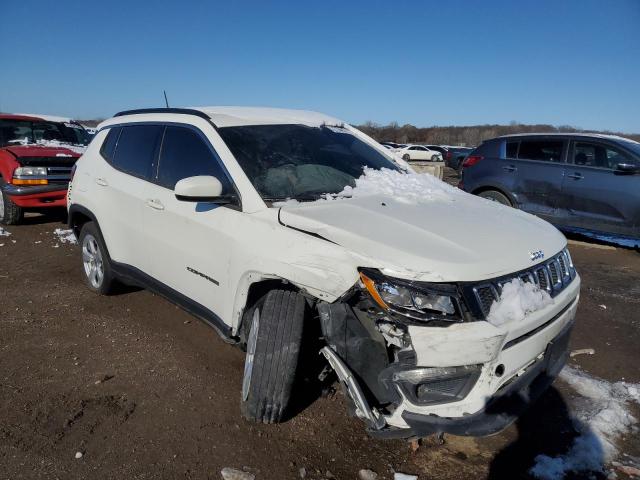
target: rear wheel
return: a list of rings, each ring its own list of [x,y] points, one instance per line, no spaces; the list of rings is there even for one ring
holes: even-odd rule
[[[306,300],[298,292],[278,289],[269,291],[253,308],[247,317],[250,321],[249,331],[247,337],[247,350],[242,388],[241,408],[244,416],[250,420],[266,423],[276,423],[282,421],[287,409],[291,402],[291,395],[297,368],[302,336],[304,318],[306,313]]]
[[[22,221],[24,214],[23,209],[17,205],[2,191],[0,194],[0,223],[6,225],[14,225],[18,224]],[[2,181],[0,178],[0,184]]]
[[[404,159],[402,160],[409,161],[410,159],[410,155],[408,154],[404,154],[402,158]]]
[[[488,190],[482,192],[477,195],[481,197],[489,200],[494,201],[507,206],[513,207],[512,203],[507,196],[500,192],[495,190]]]
[[[111,269],[110,263],[105,245],[98,230],[93,222],[88,222],[82,227],[80,235],[80,243],[82,250],[82,259],[85,282],[90,290],[100,294],[107,295],[112,291],[115,282]]]

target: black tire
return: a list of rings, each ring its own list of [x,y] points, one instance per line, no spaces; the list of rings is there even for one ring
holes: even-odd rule
[[[402,158],[404,159],[402,160],[409,161],[410,159],[410,155],[408,154],[404,154]]]
[[[108,254],[106,247],[98,229],[93,222],[88,222],[83,225],[80,234],[79,242],[81,249],[82,271],[83,271],[85,283],[90,290],[98,294],[107,295],[112,292],[115,284],[115,278],[112,271]],[[92,271],[87,263],[92,259],[96,269]],[[97,271],[101,271],[100,275],[96,274]]]
[[[23,209],[17,205],[2,191],[0,194],[2,197],[0,201],[0,224],[9,225],[16,225],[22,222],[24,215]],[[0,184],[4,183],[0,178]]]
[[[266,423],[276,423],[282,421],[290,403],[302,340],[303,324],[306,313],[306,300],[298,292],[278,289],[270,291],[251,309],[249,319],[251,323],[248,327],[247,353],[241,400],[242,414],[249,420]]]
[[[493,201],[497,202],[510,207],[513,207],[513,205],[509,198],[501,192],[494,190],[487,190],[477,194],[481,197]]]

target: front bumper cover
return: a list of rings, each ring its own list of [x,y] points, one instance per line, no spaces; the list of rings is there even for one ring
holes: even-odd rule
[[[409,425],[409,429],[390,428],[379,430],[369,429],[370,435],[382,438],[400,438],[423,437],[433,434],[446,433],[463,436],[485,436],[497,433],[512,424],[530,405],[536,401],[551,384],[562,369],[568,357],[568,346],[570,335],[574,322],[572,321],[549,343],[542,358],[532,365],[521,375],[497,391],[482,411],[461,417],[450,418],[419,414],[406,411],[402,415],[403,420]]]
[[[0,187],[8,196],[26,196],[43,194],[54,193],[62,193],[66,194],[68,188],[68,184],[35,185],[24,185],[2,184]]]

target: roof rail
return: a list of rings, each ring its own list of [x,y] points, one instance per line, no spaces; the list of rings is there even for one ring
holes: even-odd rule
[[[138,109],[122,111],[115,114],[114,117],[137,114],[162,113],[184,114],[197,116],[205,119],[211,122],[211,118],[203,112],[199,110],[183,108],[147,108],[145,109]]]

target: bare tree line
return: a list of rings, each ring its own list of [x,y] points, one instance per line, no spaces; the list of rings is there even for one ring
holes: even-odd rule
[[[390,141],[400,143],[416,143],[442,145],[476,146],[485,140],[504,135],[520,133],[598,133],[613,134],[640,141],[640,134],[628,134],[606,131],[585,130],[569,126],[556,126],[545,124],[539,124],[529,125],[512,122],[508,125],[489,124],[472,126],[436,126],[419,128],[409,124],[401,126],[394,122],[387,125],[379,125],[373,122],[368,122],[357,127],[378,141]]]

